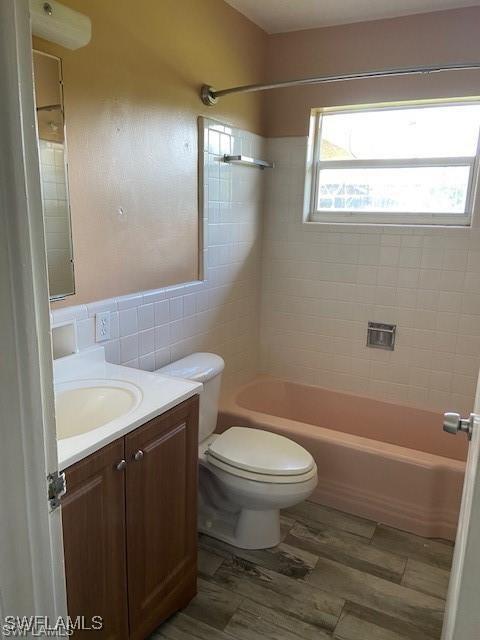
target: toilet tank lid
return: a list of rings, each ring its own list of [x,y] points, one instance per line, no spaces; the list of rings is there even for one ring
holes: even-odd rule
[[[205,382],[220,374],[223,370],[225,365],[223,358],[215,354],[211,353],[198,352],[185,357],[161,368],[156,371],[156,373],[173,377],[178,377],[199,382]]]

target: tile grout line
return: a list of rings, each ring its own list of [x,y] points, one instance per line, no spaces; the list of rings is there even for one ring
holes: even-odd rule
[[[408,563],[410,559],[407,555],[406,558],[404,569],[402,574],[401,579],[399,584],[403,586],[405,586],[404,584],[404,580],[407,568]]]
[[[374,546],[372,543],[376,533],[379,527],[383,523],[377,522],[375,522],[375,526],[371,535],[369,538],[369,545]]]
[[[334,628],[332,630],[332,639],[336,637],[335,635],[337,628],[339,625],[341,620],[344,613],[346,614],[345,610],[347,605],[349,601],[345,599],[341,610]]]

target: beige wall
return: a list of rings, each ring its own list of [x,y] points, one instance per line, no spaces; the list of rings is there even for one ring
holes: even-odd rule
[[[397,67],[460,62],[478,62],[480,58],[480,6],[466,9],[455,10],[325,28],[278,34],[269,37],[267,61],[268,79],[274,81],[304,77]],[[314,107],[334,106],[421,98],[480,95],[480,72],[453,72],[434,75],[357,81],[273,91],[266,94],[266,133],[269,137],[307,135],[310,109]]]
[[[60,56],[63,61],[64,89],[76,282],[76,295],[54,306],[76,304],[196,279],[198,274],[197,137],[197,116],[209,113],[199,100],[198,91],[202,82],[222,86],[262,81],[267,35],[221,0],[64,0],[65,4],[90,16],[93,27],[92,41],[87,47],[73,52],[36,39],[35,48]],[[215,111],[215,117],[255,132],[262,131],[262,96],[256,95],[226,99]]]
[[[56,306],[77,304],[192,280],[198,276],[197,135],[197,116],[203,114],[270,137],[307,134],[309,112],[312,107],[416,98],[480,94],[480,73],[472,72],[354,82],[223,98],[213,110],[202,105],[197,95],[203,81],[218,87],[268,80],[399,66],[480,59],[480,48],[477,27],[480,21],[480,7],[268,36],[222,0],[143,0],[133,3],[123,0],[64,0],[67,4],[91,16],[94,36],[89,47],[73,52],[36,39],[35,47],[62,57],[63,65],[76,281],[77,294]]]

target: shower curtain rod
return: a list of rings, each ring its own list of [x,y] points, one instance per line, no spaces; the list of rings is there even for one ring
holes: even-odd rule
[[[273,89],[300,86],[364,79],[436,73],[448,71],[475,70],[480,70],[480,62],[476,63],[461,63],[445,65],[438,65],[421,67],[399,68],[352,73],[348,74],[330,75],[283,81],[269,84],[255,84],[232,87],[227,89],[217,90],[208,85],[203,85],[201,89],[201,99],[205,105],[210,106],[217,104],[219,98],[227,95],[239,93],[248,93]]]

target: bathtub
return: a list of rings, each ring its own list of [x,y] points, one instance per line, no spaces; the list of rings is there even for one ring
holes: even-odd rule
[[[442,414],[305,385],[297,384],[269,377],[260,377],[240,388],[221,403],[217,431],[221,432],[231,426],[238,425],[264,429],[289,437],[310,451],[317,463],[319,483],[310,500],[396,527],[423,536],[454,540],[460,505],[467,448],[466,438],[454,437],[442,432]]]

